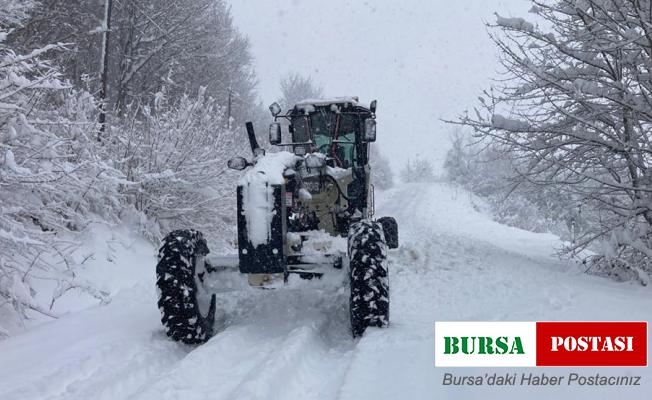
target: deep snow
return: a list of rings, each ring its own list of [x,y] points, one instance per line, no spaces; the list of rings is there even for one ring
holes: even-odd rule
[[[168,341],[161,327],[154,288],[155,249],[127,234],[114,236],[112,263],[108,271],[97,270],[90,275],[111,282],[107,289],[114,295],[112,303],[77,311],[0,342],[0,398],[4,400],[43,399],[329,399],[538,398],[648,398],[652,392],[652,374],[646,368],[516,369],[459,369],[434,367],[433,321],[442,320],[650,320],[652,315],[652,290],[627,283],[621,284],[583,274],[579,269],[553,256],[559,243],[553,235],[536,234],[497,224],[482,212],[482,202],[461,189],[438,183],[400,186],[377,196],[377,215],[394,215],[399,223],[401,247],[390,252],[391,326],[387,330],[370,329],[361,340],[352,340],[348,334],[347,295],[341,284],[343,276],[336,274],[318,281],[293,280],[282,290],[259,290],[248,288],[238,274],[226,274],[218,304],[222,310],[218,319],[220,332],[206,344],[195,348]],[[585,374],[608,373],[643,375],[643,386],[612,388],[465,388],[441,386],[444,372],[468,375],[487,372],[554,372],[559,375],[571,370]],[[96,242],[110,234],[98,231],[95,247],[102,247]]]

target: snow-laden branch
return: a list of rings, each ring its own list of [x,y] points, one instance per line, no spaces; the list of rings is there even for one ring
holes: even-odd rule
[[[581,2],[561,1],[533,1],[532,12],[540,19],[537,24],[518,18],[506,18],[496,14],[495,32],[490,35],[499,50],[506,75],[502,85],[486,93],[474,116],[465,115],[457,122],[468,126],[511,159],[514,178],[534,187],[553,188],[570,196],[550,201],[569,201],[565,207],[573,208],[582,203],[585,235],[580,247],[601,251],[597,243],[617,228],[637,232],[632,240],[612,242],[622,265],[640,268],[652,274],[652,265],[646,261],[652,253],[652,229],[639,229],[641,225],[652,228],[652,86],[650,66],[652,62],[652,17],[649,0],[617,2],[585,0]]]

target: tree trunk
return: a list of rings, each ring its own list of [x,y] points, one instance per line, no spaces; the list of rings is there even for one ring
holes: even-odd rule
[[[105,0],[105,16],[103,24],[103,31],[102,48],[100,64],[100,90],[99,94],[100,102],[100,110],[99,119],[100,129],[98,135],[98,141],[102,141],[106,128],[106,114],[108,93],[108,78],[109,56],[110,40],[111,18],[113,0]]]

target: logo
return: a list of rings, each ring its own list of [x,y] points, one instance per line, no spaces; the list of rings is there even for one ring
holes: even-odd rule
[[[647,366],[647,322],[435,322],[435,365],[441,367],[522,367],[545,366]]]
[[[647,322],[537,322],[537,366],[647,366]]]
[[[445,347],[444,354],[456,354],[460,352],[466,354],[524,354],[523,349],[522,340],[519,336],[512,338],[504,336],[500,336],[495,338],[483,336],[484,337],[474,337],[463,336],[461,337],[449,336],[444,337]]]

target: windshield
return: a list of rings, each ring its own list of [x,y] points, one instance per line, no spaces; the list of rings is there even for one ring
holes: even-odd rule
[[[322,109],[307,115],[296,116],[292,117],[292,124],[294,128],[293,137],[293,142],[298,143],[308,142],[311,133],[314,146],[313,149],[321,153],[334,158],[337,166],[344,168],[350,168],[356,159],[356,150],[355,146],[356,128],[359,124],[359,118],[358,114],[338,113],[327,111]]]
[[[296,117],[292,117],[291,122],[293,127],[292,140],[293,143],[304,143],[310,140],[308,128],[307,124],[308,120],[306,116],[300,116]]]

